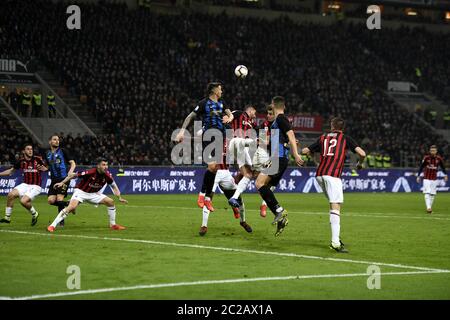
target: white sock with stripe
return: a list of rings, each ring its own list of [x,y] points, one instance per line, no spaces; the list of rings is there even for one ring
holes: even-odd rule
[[[206,206],[204,206],[202,211],[203,215],[202,226],[207,227],[209,215],[210,211],[208,210]]]
[[[51,226],[55,228],[56,228],[57,225],[68,216],[68,211],[67,213],[66,209],[62,209],[57,216],[53,222],[52,222]]]
[[[34,216],[36,213],[37,212],[33,206],[32,206],[29,211],[30,211],[30,213]]]
[[[240,220],[241,222],[245,222],[245,206],[243,202],[242,204],[239,208],[240,214]]]
[[[331,227],[332,237],[331,241],[334,246],[339,246],[340,244],[340,212],[337,210],[330,210],[330,223]]]
[[[237,186],[237,188],[232,198],[237,199],[238,199],[241,194],[247,189],[247,187],[251,180],[249,178],[245,177],[243,177],[240,181]]]
[[[432,208],[431,207],[430,194],[427,193],[424,195],[426,207],[428,209]]]
[[[430,209],[431,209],[434,201],[435,195],[431,194],[429,196],[430,205]]]
[[[8,220],[12,219],[11,218],[11,216],[13,208],[11,207],[6,207],[5,212],[5,218]]]
[[[115,206],[113,207],[107,207],[108,211],[110,226],[112,226],[116,224],[115,217],[116,219],[116,210]]]

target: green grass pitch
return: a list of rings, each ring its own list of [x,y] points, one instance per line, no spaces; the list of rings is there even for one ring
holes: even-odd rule
[[[433,215],[425,214],[423,194],[356,194],[347,193],[342,211],[341,236],[350,254],[339,254],[329,249],[330,235],[328,205],[322,194],[277,194],[281,203],[289,212],[290,223],[280,237],[274,238],[275,227],[271,225],[272,215],[262,219],[259,215],[260,196],[245,194],[247,221],[253,228],[253,234],[246,233],[236,220],[222,195],[217,195],[214,200],[216,211],[210,215],[207,235],[201,238],[198,233],[202,217],[201,210],[196,207],[196,195],[176,195],[128,196],[129,205],[117,204],[117,222],[128,227],[123,231],[109,231],[106,209],[85,204],[78,207],[76,215],[68,217],[65,228],[48,235],[45,228],[56,215],[56,207],[47,205],[45,196],[39,196],[34,205],[41,215],[35,228],[30,226],[31,216],[16,202],[11,225],[0,224],[0,297],[7,298],[79,299],[450,299],[450,194],[439,193],[435,200]],[[72,290],[67,287],[68,277],[67,268],[72,265],[79,266],[81,288]],[[369,289],[367,283],[375,283],[366,272],[373,263],[381,269],[380,289]],[[7,198],[1,196],[2,212]]]

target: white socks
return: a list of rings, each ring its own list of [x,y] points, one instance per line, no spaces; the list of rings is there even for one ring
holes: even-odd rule
[[[68,216],[68,211],[67,213],[66,209],[62,209],[51,225],[52,227],[56,228],[57,225]]]
[[[434,201],[435,195],[434,195],[427,193],[423,196],[425,197],[425,201],[427,209],[431,209],[432,207],[432,205]]]
[[[110,226],[112,226],[116,224],[115,217],[116,219],[116,210],[115,205],[114,207],[110,207],[106,208],[108,209],[109,220],[110,222]]]
[[[250,179],[244,176],[240,181],[237,186],[237,188],[232,198],[237,199],[238,199],[241,194],[246,190],[249,183],[250,183]]]
[[[430,194],[430,207],[431,209],[434,201],[435,195]]]
[[[29,211],[30,211],[30,213],[34,216],[36,213],[37,212],[34,207],[31,207]]]
[[[240,220],[241,222],[245,222],[245,205],[243,204],[239,207],[240,215]]]
[[[11,207],[6,207],[5,212],[5,218],[8,220],[10,220],[13,208]]]
[[[203,214],[202,227],[207,227],[208,220],[210,211],[208,210],[206,206],[204,206],[203,209]]]
[[[331,241],[333,245],[338,246],[340,245],[340,212],[337,210],[330,210],[330,223],[331,227],[332,237]]]

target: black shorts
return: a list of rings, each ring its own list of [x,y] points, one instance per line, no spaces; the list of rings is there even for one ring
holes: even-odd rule
[[[283,157],[281,158],[277,158],[278,164],[278,170],[275,172],[277,173],[269,174],[269,177],[271,177],[271,179],[269,183],[270,186],[277,186],[282,177],[288,166],[289,161],[288,158]],[[272,167],[275,163],[272,159]],[[261,171],[264,173],[265,170]]]
[[[56,190],[54,187],[55,183],[58,183],[64,180],[65,179],[51,179],[51,184],[50,184],[48,192],[48,196],[57,195],[59,194],[64,195],[65,198],[67,196],[68,186],[70,185],[66,184],[64,185],[67,187],[63,188],[60,188]]]
[[[212,137],[212,141],[203,141],[203,135],[202,138],[202,158],[204,163],[206,164],[210,163],[214,161],[218,163],[222,162],[218,159],[223,159],[223,157],[219,158],[219,157],[216,158],[216,148],[213,149],[210,155],[208,155],[205,157],[203,157],[204,153],[203,153],[208,145],[214,145],[215,141],[215,137]],[[226,153],[226,139],[225,134],[223,134],[222,141],[223,148],[222,149],[220,156],[223,156],[224,153]],[[219,161],[216,161],[214,160],[218,160]]]

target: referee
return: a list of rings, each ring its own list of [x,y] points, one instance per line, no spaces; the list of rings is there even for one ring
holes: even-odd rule
[[[60,140],[58,134],[53,134],[49,139],[49,143],[50,149],[46,153],[46,159],[48,164],[51,177],[51,182],[48,193],[48,203],[51,205],[57,206],[58,210],[58,214],[68,203],[64,199],[67,194],[68,185],[64,185],[64,187],[55,189],[54,184],[60,182],[69,174],[74,172],[76,164],[72,156],[65,150],[59,147],[60,145]],[[60,222],[60,226],[64,226],[64,220]],[[71,165],[68,171],[68,165]]]

